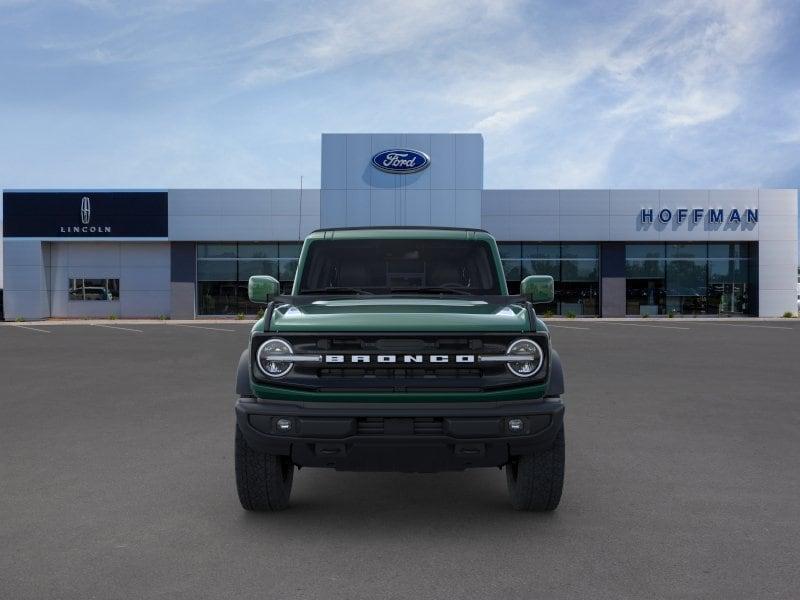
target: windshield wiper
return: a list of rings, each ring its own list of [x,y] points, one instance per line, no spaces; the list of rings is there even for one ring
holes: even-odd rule
[[[446,293],[462,295],[472,295],[470,291],[468,291],[464,288],[444,286],[425,286],[421,287],[390,288],[390,293],[396,292],[403,293]]]
[[[328,286],[330,287],[321,288],[301,289],[300,294],[323,294],[350,293],[372,295],[374,295],[373,292],[357,287],[337,286]]]

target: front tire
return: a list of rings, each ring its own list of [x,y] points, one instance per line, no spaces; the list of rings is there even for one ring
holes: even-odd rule
[[[259,452],[248,445],[237,424],[235,442],[235,465],[237,489],[240,502],[243,508],[250,511],[272,511],[286,509],[289,504],[294,472],[294,466],[288,457]]]
[[[506,467],[506,471],[509,494],[513,507],[518,510],[537,511],[552,511],[556,509],[561,499],[564,478],[565,448],[564,429],[562,424],[551,447],[533,454],[514,457]]]

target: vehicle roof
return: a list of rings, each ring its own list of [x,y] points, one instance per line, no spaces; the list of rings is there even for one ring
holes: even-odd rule
[[[404,239],[493,239],[487,231],[475,228],[435,227],[437,226],[376,226],[372,227],[351,227],[320,229],[311,232],[308,237],[314,239],[385,239],[389,238]]]

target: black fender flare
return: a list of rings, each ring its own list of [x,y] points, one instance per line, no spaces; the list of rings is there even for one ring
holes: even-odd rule
[[[563,394],[565,388],[563,367],[558,352],[552,348],[550,358],[550,367],[551,369],[549,383],[544,397],[557,397]]]
[[[250,349],[249,347],[242,352],[239,361],[237,371],[235,390],[239,397],[255,397],[250,385]],[[272,301],[266,307],[264,318],[264,330],[269,332],[272,314],[276,303]]]
[[[240,357],[237,370],[235,390],[239,397],[253,397],[253,393],[250,384],[250,352],[249,348],[243,351]]]

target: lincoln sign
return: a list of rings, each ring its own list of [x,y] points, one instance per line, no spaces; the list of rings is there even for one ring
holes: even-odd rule
[[[66,238],[167,238],[168,226],[167,193],[162,191],[124,192],[94,191],[21,191],[5,191],[3,195],[4,235],[9,238],[22,237],[43,239]]]

